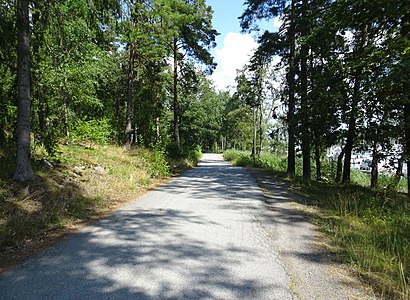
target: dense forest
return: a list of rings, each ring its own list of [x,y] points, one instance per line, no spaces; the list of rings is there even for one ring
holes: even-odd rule
[[[127,150],[134,145],[150,148],[160,148],[175,156],[182,155],[188,150],[198,146],[207,152],[235,148],[252,150],[254,160],[265,150],[282,149],[287,156],[287,172],[290,177],[295,175],[297,156],[301,156],[303,177],[310,179],[314,169],[316,178],[321,178],[321,165],[327,149],[334,144],[342,147],[337,159],[336,182],[350,183],[352,151],[370,151],[372,156],[371,171],[371,187],[377,187],[378,163],[386,157],[393,157],[390,162],[398,181],[403,171],[403,163],[410,163],[410,89],[408,72],[410,61],[410,5],[405,1],[304,0],[280,1],[247,0],[239,21],[244,32],[258,30],[258,20],[279,18],[283,23],[278,31],[266,31],[259,36],[259,46],[247,65],[237,73],[236,85],[232,91],[216,91],[208,76],[216,66],[210,53],[218,34],[212,24],[212,8],[203,0],[177,0],[125,1],[81,0],[23,1],[3,0],[0,5],[0,66],[2,75],[0,79],[0,145],[2,155],[17,156],[14,177],[16,181],[32,180],[34,175],[30,165],[30,154],[37,147],[43,147],[51,157],[60,144],[68,140],[86,138],[96,141],[123,144]]]
[[[350,183],[352,153],[354,149],[371,151],[372,160],[371,167],[372,187],[377,187],[378,169],[378,162],[383,158],[396,152],[390,164],[395,166],[398,179],[402,171],[403,161],[409,163],[410,135],[409,95],[410,89],[408,73],[410,53],[410,5],[404,1],[257,1],[250,0],[246,2],[247,8],[240,18],[243,31],[251,31],[257,28],[257,19],[272,19],[279,16],[283,22],[278,32],[265,32],[259,39],[259,46],[248,67],[255,73],[260,68],[272,68],[270,63],[275,55],[281,58],[280,63],[272,67],[283,70],[285,74],[279,93],[287,112],[281,116],[286,125],[288,166],[287,173],[293,177],[295,173],[295,154],[301,152],[303,177],[311,179],[311,161],[315,161],[317,178],[321,178],[321,156],[326,149],[332,145],[341,145],[342,149],[337,160],[337,172],[335,180]],[[254,94],[258,95],[258,84],[250,81]]]
[[[40,147],[45,149],[49,156],[53,156],[61,143],[84,138],[98,143],[107,142],[122,144],[128,149],[135,145],[151,148],[165,149],[172,155],[180,155],[196,145],[211,150],[221,143],[221,117],[229,96],[226,92],[217,93],[205,75],[211,73],[215,65],[209,51],[215,44],[215,37],[218,33],[212,28],[212,10],[203,0],[193,1],[111,1],[95,0],[11,1],[0,2],[0,66],[2,75],[0,81],[0,145],[2,155],[17,156],[13,179],[20,181],[31,180],[34,176],[30,163],[31,152]]]

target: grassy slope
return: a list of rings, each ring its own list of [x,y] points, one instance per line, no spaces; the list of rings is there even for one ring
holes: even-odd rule
[[[81,226],[99,218],[125,203],[135,199],[143,192],[158,184],[171,173],[177,172],[191,166],[193,162],[186,160],[175,160],[171,162],[165,162],[163,154],[157,151],[153,152],[145,149],[135,149],[127,153],[120,147],[107,145],[103,146],[97,145],[88,146],[82,145],[66,145],[60,147],[60,152],[51,162],[54,166],[53,170],[46,169],[39,159],[41,154],[37,153],[37,159],[34,165],[35,173],[40,176],[37,181],[29,185],[21,185],[13,183],[10,179],[13,168],[13,162],[0,153],[0,270],[16,263],[21,259],[40,249],[50,241],[59,237]]]
[[[355,174],[356,184],[348,185],[341,185],[328,182],[305,181],[298,177],[291,181],[287,178],[296,192],[305,196],[306,204],[317,207],[320,212],[316,219],[318,223],[327,235],[331,239],[334,249],[342,260],[350,264],[384,297],[390,299],[410,299],[410,206],[406,195],[382,189],[375,191],[358,184],[363,175]],[[265,155],[255,165],[268,170],[285,180],[286,159]],[[224,157],[236,164],[243,165],[253,165],[248,153],[237,151],[226,151]]]

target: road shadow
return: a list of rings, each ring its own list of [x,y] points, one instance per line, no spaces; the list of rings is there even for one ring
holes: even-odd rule
[[[229,299],[265,299],[267,291],[277,290],[279,294],[288,293],[279,285],[267,284],[256,277],[247,277],[232,270],[231,265],[239,269],[246,259],[248,266],[258,259],[261,253],[251,248],[229,243],[216,244],[208,241],[205,236],[183,233],[180,228],[219,226],[225,226],[191,210],[175,209],[160,207],[147,210],[130,205],[89,227],[39,256],[34,257],[18,268],[0,277],[0,299],[213,299],[216,294]],[[263,201],[263,195],[256,186],[249,186],[250,174],[242,168],[235,167],[216,161],[201,162],[200,167],[186,172],[180,177],[165,185],[154,190],[154,195],[167,197],[176,203],[181,196],[189,198],[193,206],[206,200],[216,207],[223,210],[256,210]]]
[[[287,266],[290,273],[294,278],[294,291],[303,299],[376,299],[373,294],[346,266],[342,265],[340,257],[336,253],[331,251],[330,243],[318,226],[316,226],[319,215],[317,209],[311,199],[294,193],[290,184],[264,170],[249,167],[247,169],[255,179],[259,187],[263,189],[266,209],[259,215],[262,223],[266,224],[267,228],[275,228],[279,251]]]

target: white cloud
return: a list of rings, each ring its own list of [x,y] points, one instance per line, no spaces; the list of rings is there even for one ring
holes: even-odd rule
[[[276,16],[273,21],[273,26],[276,31],[278,30],[283,23],[283,21],[281,17],[282,16]]]
[[[249,60],[257,46],[257,42],[250,35],[237,33],[233,32],[229,32],[225,37],[223,43],[223,48],[215,50],[215,58],[218,65],[215,71],[210,77],[214,82],[217,90],[221,90],[226,88],[235,84],[236,70],[242,68]]]

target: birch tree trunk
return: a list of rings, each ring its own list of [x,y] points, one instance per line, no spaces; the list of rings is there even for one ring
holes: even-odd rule
[[[174,129],[174,142],[177,148],[180,149],[180,144],[179,123],[179,112],[178,93],[177,89],[178,77],[178,73],[177,44],[177,40],[178,39],[174,38],[173,43],[173,48],[174,64],[173,69],[174,67],[173,74],[173,99]]]
[[[128,81],[127,104],[126,117],[125,140],[125,147],[128,151],[129,150],[131,149],[132,141],[132,129],[133,131],[132,123],[133,111],[133,107],[134,73],[135,50],[135,44],[132,42],[130,45],[129,67],[128,74]]]

